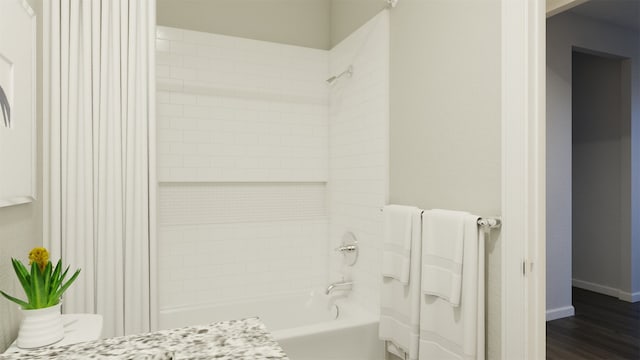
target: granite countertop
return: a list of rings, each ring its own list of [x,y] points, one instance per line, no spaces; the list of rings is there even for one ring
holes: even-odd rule
[[[268,331],[260,319],[255,318],[225,321],[205,325],[165,330],[149,333],[124,336],[58,347],[46,347],[19,354],[4,356],[0,356],[2,360],[35,359],[147,359],[151,360],[208,359],[231,360],[247,359],[258,360],[288,360],[287,356]]]

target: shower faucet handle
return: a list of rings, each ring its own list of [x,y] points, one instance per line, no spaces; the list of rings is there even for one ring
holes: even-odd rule
[[[358,258],[359,253],[358,242],[355,236],[352,231],[348,231],[344,233],[342,238],[341,245],[334,250],[339,253],[343,256],[344,264],[348,266],[354,266]]]
[[[353,244],[351,245],[345,245],[335,248],[334,251],[339,252],[346,252],[348,253],[357,251],[357,245]]]

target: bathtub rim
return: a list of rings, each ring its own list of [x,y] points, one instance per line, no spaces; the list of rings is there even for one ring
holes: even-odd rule
[[[271,333],[277,341],[286,340],[303,337],[311,335],[324,333],[351,328],[379,323],[379,317],[375,314],[369,312],[365,309],[350,302],[339,304],[341,309],[340,313],[345,315],[334,320],[326,321],[295,327],[271,331]]]

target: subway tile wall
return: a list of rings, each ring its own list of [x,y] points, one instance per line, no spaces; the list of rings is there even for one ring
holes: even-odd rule
[[[338,246],[344,233],[351,230],[359,240],[360,252],[358,261],[353,268],[345,267],[340,256],[332,253],[330,263],[330,276],[334,281],[343,277],[354,279],[353,299],[375,314],[379,311],[381,244],[383,231],[381,207],[387,202],[388,176],[389,66],[388,62],[389,46],[389,21],[387,12],[382,12],[348,37],[330,51],[330,70],[332,74],[340,73],[352,63],[354,70],[353,77],[337,82],[331,91],[330,101],[329,144],[329,200],[330,240],[333,246]]]
[[[318,50],[158,26],[157,37],[157,83],[159,214],[159,282],[161,321],[163,311],[218,304],[310,291],[327,283],[327,244],[328,232],[326,182],[328,178],[328,89],[325,83],[328,67],[328,51]]]
[[[327,225],[326,220],[272,221],[223,224],[181,225],[162,227],[159,236],[159,302],[162,322],[162,311],[185,309],[192,307],[224,304],[250,299],[257,299],[288,294],[296,294],[316,288],[326,281],[326,251]]]
[[[160,222],[164,226],[209,224],[256,223],[298,220],[314,220],[326,218],[327,211],[326,200],[326,183],[296,183],[292,182],[284,183],[266,183],[252,182],[250,183],[170,183],[161,184],[159,191],[158,217]]]
[[[159,201],[159,286],[161,311],[171,311],[310,291],[344,277],[356,281],[351,298],[373,312],[378,312],[380,247],[382,228],[380,209],[387,200],[388,108],[388,18],[384,11],[330,51],[324,51],[164,27],[158,27],[157,42]],[[360,242],[361,254],[354,268],[343,266],[341,256],[328,250],[338,246],[345,231],[353,231]],[[341,72],[350,64],[355,66],[354,76],[328,87],[324,79]]]
[[[325,82],[328,64],[328,51],[320,50],[158,26],[157,37],[157,60],[158,176],[160,182],[326,181],[328,168],[327,146],[328,142],[328,90]]]

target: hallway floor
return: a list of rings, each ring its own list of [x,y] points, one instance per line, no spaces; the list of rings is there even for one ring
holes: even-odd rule
[[[640,359],[640,302],[634,304],[622,301],[612,297],[576,288],[573,288],[573,302],[576,316],[547,322],[547,359],[567,360],[578,359]]]

